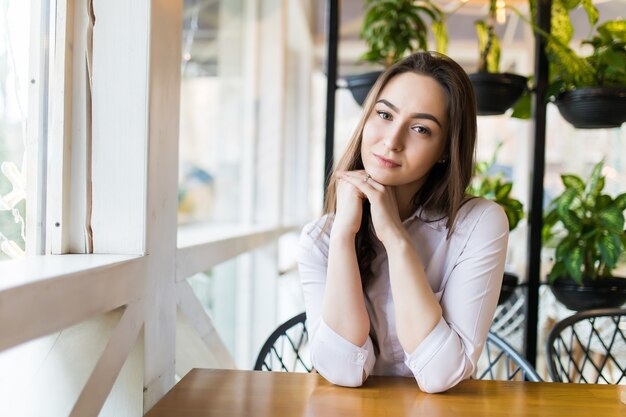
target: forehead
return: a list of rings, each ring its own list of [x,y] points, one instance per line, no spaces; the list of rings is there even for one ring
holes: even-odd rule
[[[381,91],[378,98],[388,100],[402,111],[411,112],[427,112],[445,119],[448,102],[447,96],[442,86],[433,78],[429,76],[410,72],[406,72],[395,76],[391,78]]]

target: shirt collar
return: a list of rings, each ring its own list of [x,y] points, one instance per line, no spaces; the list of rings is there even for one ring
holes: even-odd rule
[[[427,210],[422,207],[418,207],[413,214],[403,221],[403,224],[407,225],[415,220],[419,220],[430,227],[436,230],[443,230],[446,228],[447,216],[441,214],[441,213],[431,210]]]

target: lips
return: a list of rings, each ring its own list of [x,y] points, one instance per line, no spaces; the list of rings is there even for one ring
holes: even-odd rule
[[[396,168],[401,166],[400,164],[395,162],[395,161],[385,158],[377,154],[373,154],[377,161],[382,167],[389,168]]]

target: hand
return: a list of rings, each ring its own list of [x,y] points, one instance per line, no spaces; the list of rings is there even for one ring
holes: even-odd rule
[[[371,177],[367,178],[365,170],[358,170],[356,171],[343,171],[336,173],[343,182],[348,183],[370,202],[372,220],[376,235],[381,242],[386,246],[386,242],[390,242],[390,239],[396,239],[400,236],[405,235],[405,231],[401,221],[395,193],[393,187],[383,185],[377,182]]]
[[[366,197],[362,192],[347,181],[339,177],[337,181],[336,196],[336,211],[332,229],[332,234],[342,234],[346,236],[352,236],[356,235],[361,226],[363,201]]]

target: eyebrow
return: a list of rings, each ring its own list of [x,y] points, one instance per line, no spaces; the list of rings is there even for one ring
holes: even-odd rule
[[[411,118],[432,120],[434,122],[441,128],[441,124],[435,116],[431,114],[427,113],[414,113],[409,115]],[[385,99],[381,99],[376,102],[377,103],[382,103],[386,105],[396,112],[399,112],[399,110],[396,106]]]

